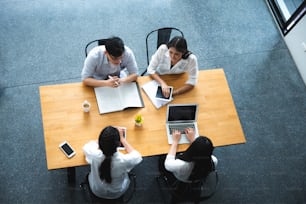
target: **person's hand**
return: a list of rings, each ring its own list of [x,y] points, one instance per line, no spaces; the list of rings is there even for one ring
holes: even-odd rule
[[[119,132],[120,138],[121,143],[123,139],[124,141],[125,139],[125,128],[119,127],[117,127],[117,128]]]
[[[191,144],[194,140],[195,138],[195,133],[193,128],[185,128],[185,131],[184,129],[187,138]]]
[[[106,81],[108,81],[108,85],[109,87],[118,88],[116,87],[120,86],[120,78],[117,76],[107,76],[110,78]]]
[[[172,132],[172,138],[174,143],[178,143],[178,142],[181,138],[181,132],[179,130],[175,129],[173,129]]]
[[[167,84],[163,84],[161,85],[163,96],[166,98],[168,98],[170,94],[170,89]]]

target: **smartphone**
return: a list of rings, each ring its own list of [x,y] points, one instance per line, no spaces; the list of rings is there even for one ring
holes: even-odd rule
[[[65,155],[69,158],[73,157],[76,153],[69,143],[66,141],[62,142],[59,146],[59,147]]]
[[[123,136],[126,140],[127,128],[126,127],[119,127],[125,130],[123,132]],[[121,142],[120,141],[120,146],[117,148],[120,150],[125,150],[125,148]]]

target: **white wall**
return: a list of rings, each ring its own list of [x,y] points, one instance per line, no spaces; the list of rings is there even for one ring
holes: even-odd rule
[[[295,26],[284,38],[284,39],[291,54],[302,77],[304,81],[305,85],[306,83],[306,15],[304,15],[304,16]],[[304,43],[305,47],[301,44]]]

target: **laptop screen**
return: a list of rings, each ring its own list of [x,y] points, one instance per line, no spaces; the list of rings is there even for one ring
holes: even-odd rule
[[[181,121],[196,121],[197,113],[197,104],[180,104],[182,105],[174,104],[169,104],[168,107],[167,116],[167,120],[168,122]]]

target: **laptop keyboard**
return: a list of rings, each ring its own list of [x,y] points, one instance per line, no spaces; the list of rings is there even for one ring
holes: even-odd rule
[[[179,130],[181,133],[181,134],[185,134],[185,128],[195,128],[194,125],[195,124],[190,123],[192,124],[169,124],[169,128],[172,134],[172,130],[175,129]]]

